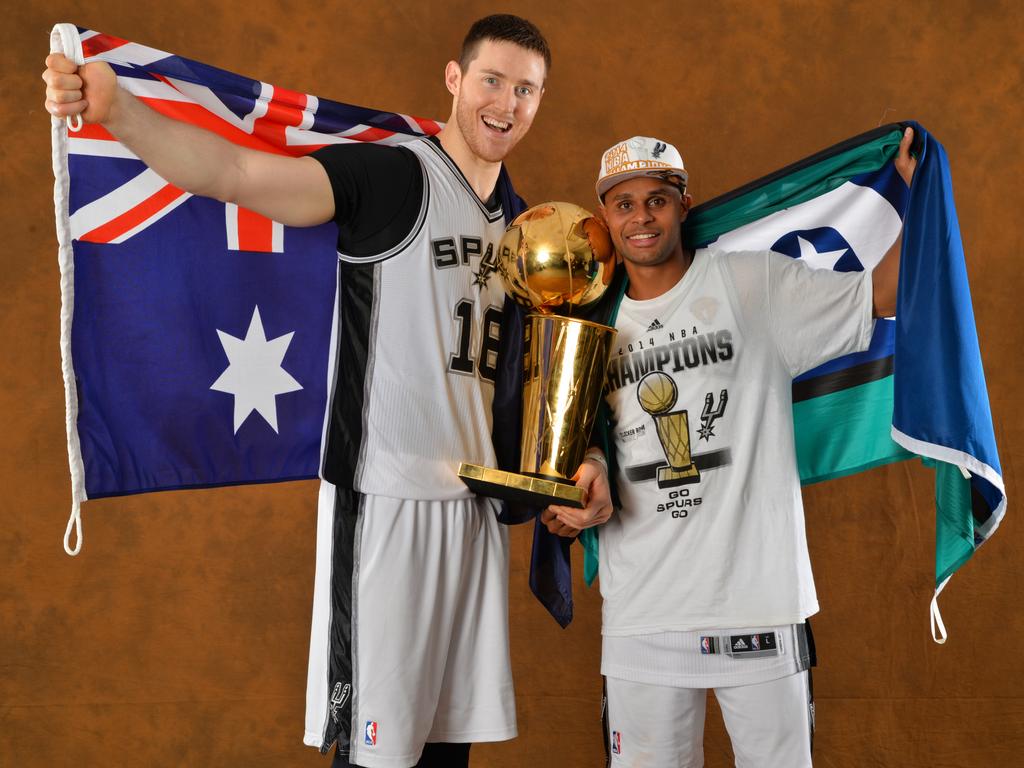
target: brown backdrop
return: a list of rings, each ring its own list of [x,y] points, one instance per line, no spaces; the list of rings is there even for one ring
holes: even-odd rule
[[[1020,410],[1022,332],[1019,277],[1024,14],[1016,2],[738,2],[530,2],[515,7],[546,30],[556,58],[536,125],[509,165],[526,199],[568,199],[590,204],[599,153],[615,140],[638,133],[668,138],[681,147],[700,201],[893,118],[917,118],[944,143],[951,157],[976,314],[1012,512],[994,538],[952,581],[941,601],[951,640],[940,648],[928,631],[934,532],[932,474],[913,461],[806,489],[808,528],[822,610],[815,624],[821,663],[814,676],[818,721],[815,758],[819,766],[975,766],[1024,764],[1020,527],[1013,503],[1024,434]],[[58,338],[58,290],[48,123],[39,76],[52,23],[66,20],[286,86],[336,99],[445,119],[450,107],[440,76],[470,20],[498,9],[485,2],[344,4],[317,15],[303,3],[180,3],[170,11],[109,1],[34,3],[6,12],[8,41],[0,53],[0,103],[12,132],[1,146],[5,233],[0,316],[3,344],[0,564],[0,764],[7,766],[324,766],[329,763],[301,744],[313,563],[316,486],[310,483],[151,495],[86,503],[84,553],[69,559],[60,546],[69,504]],[[577,621],[563,632],[544,613],[527,589],[529,531],[513,530],[511,608],[520,736],[515,742],[475,748],[474,766],[599,766],[599,596],[577,584]],[[706,745],[708,767],[731,765],[727,738],[713,709]]]

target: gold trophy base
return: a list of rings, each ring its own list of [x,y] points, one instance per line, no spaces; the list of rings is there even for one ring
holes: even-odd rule
[[[662,488],[672,487],[699,482],[700,479],[699,472],[694,463],[689,466],[681,469],[676,469],[670,466],[663,466],[658,468],[657,477],[658,486]]]
[[[585,505],[585,490],[567,481],[559,481],[500,470],[464,462],[459,465],[458,476],[471,490],[480,495],[541,507],[556,505],[583,509]]]

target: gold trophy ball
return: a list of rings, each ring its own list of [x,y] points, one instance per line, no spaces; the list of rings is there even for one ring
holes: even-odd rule
[[[588,211],[574,204],[563,202],[548,202],[531,207],[519,215],[509,226],[499,245],[499,267],[507,293],[519,304],[530,309],[547,313],[562,309],[587,306],[601,298],[611,279],[614,266],[614,250],[606,227]]]
[[[677,399],[678,393],[676,385],[671,376],[659,371],[654,371],[644,376],[638,385],[637,396],[640,404],[644,411],[653,415],[661,414],[671,409]]]

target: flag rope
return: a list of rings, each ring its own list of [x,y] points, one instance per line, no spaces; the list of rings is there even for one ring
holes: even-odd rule
[[[84,481],[84,468],[77,426],[78,402],[71,352],[71,340],[74,306],[74,258],[70,225],[69,202],[70,180],[68,169],[68,139],[64,119],[51,117],[52,160],[55,179],[54,197],[61,293],[60,336],[61,363],[65,392],[66,426],[72,498],[72,506],[63,541],[64,549],[69,556],[76,556],[81,551],[82,543],[81,502],[87,498]],[[84,61],[81,40],[75,25],[63,23],[55,25],[50,35],[50,53],[61,53],[81,65]],[[75,545],[71,546],[72,529],[75,534]],[[69,120],[66,127],[75,130]]]
[[[932,636],[934,642],[941,645],[945,643],[948,636],[941,615],[938,605],[938,597],[948,582],[951,576],[945,579],[936,589],[930,605],[930,620]],[[935,633],[938,628],[938,635]]]

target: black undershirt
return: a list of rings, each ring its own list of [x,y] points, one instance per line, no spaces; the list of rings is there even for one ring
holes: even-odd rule
[[[416,155],[406,147],[355,143],[329,145],[310,154],[324,167],[331,184],[335,201],[334,220],[339,226],[338,251],[351,257],[371,257],[388,251],[403,241],[415,225],[421,209],[424,190],[423,170]],[[495,189],[486,205],[489,210],[496,211],[499,204]],[[440,151],[444,151],[436,137],[428,138]]]

